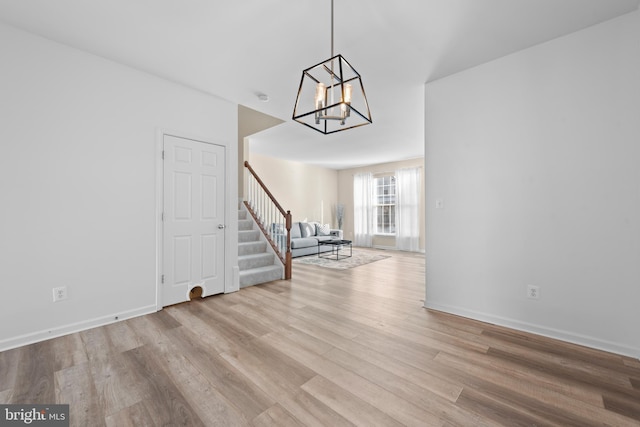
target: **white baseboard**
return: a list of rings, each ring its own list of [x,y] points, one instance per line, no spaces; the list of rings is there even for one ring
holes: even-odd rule
[[[376,245],[372,246],[374,249],[389,250],[396,250],[396,247],[394,246],[389,246]]]
[[[53,338],[58,337],[117,322],[122,320],[156,312],[156,304],[120,313],[117,313],[66,325],[33,333],[23,335],[7,339],[0,341],[0,352],[46,340]]]
[[[640,359],[640,348],[635,348],[622,344],[599,339],[558,329],[550,328],[513,319],[502,317],[458,307],[435,303],[426,301],[424,305],[425,308],[448,313],[480,321],[510,328],[572,343],[617,354]]]
[[[395,246],[389,246],[375,245],[371,247],[374,249],[387,250],[402,251],[404,250],[399,249]],[[414,253],[418,253],[425,254],[425,249],[420,249],[417,251],[406,251],[404,252]]]

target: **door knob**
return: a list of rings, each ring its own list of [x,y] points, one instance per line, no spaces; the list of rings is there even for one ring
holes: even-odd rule
[[[219,224],[218,227],[218,229],[222,229],[226,228],[226,226],[222,224]]]

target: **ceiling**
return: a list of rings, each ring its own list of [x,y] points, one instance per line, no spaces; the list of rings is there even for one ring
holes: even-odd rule
[[[335,0],[335,53],[340,53],[361,73],[373,119],[372,125],[326,136],[292,121],[291,117],[302,70],[330,58],[330,0],[248,0],[236,1],[204,0],[0,0],[0,21],[10,25],[203,91],[284,120],[282,124],[251,137],[251,150],[268,155],[338,169],[423,156],[424,147],[424,83],[455,73],[514,52],[590,26],[637,9],[639,0],[343,0]],[[269,102],[260,102],[258,94],[268,94]]]

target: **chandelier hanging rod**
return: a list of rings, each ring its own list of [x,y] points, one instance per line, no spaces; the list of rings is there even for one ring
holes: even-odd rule
[[[331,58],[303,70],[292,119],[323,134],[333,133],[372,123],[371,116],[360,74],[346,60],[341,54],[334,54],[335,28],[334,0],[331,0],[330,35]]]
[[[331,58],[335,57],[334,56],[334,0],[331,0]]]

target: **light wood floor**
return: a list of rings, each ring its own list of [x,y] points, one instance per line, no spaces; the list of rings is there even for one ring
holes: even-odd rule
[[[294,264],[294,279],[256,286],[233,293],[173,306],[157,313],[0,353],[0,403],[70,403],[72,426],[159,426],[170,425],[207,426],[345,426],[349,425],[378,426],[416,425],[421,426],[543,426],[640,425],[640,361],[422,309],[424,294],[424,257],[387,251],[391,258],[345,271]]]

